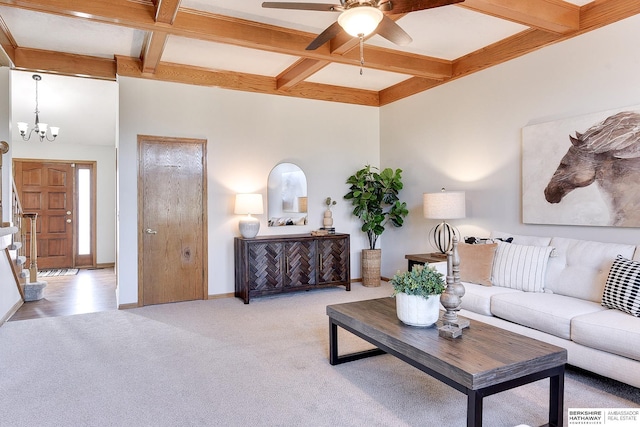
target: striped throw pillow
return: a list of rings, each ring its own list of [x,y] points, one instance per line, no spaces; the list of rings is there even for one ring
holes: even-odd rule
[[[543,292],[543,291],[548,260],[554,248],[550,246],[535,246],[521,245],[509,243],[497,242],[498,246],[495,255],[492,270],[492,285],[499,286],[521,290],[527,292]]]
[[[611,268],[605,286],[601,304],[605,307],[619,310],[640,318],[640,262],[630,260],[618,255]]]

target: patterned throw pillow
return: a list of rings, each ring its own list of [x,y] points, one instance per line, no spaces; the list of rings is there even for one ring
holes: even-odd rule
[[[492,272],[492,282],[494,286],[501,286],[521,290],[527,292],[543,292],[547,265],[550,255],[554,248],[550,246],[532,246],[509,243],[498,242],[498,246],[495,254]]]
[[[619,310],[640,318],[640,262],[630,260],[618,255],[611,268],[606,283],[601,304],[605,307]]]

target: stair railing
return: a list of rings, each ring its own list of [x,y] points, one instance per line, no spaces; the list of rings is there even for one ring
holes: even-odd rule
[[[19,241],[22,245],[15,245],[15,234],[12,238],[12,248],[17,249],[17,256],[25,256],[25,250],[26,236],[27,234],[26,221],[23,221],[24,214],[17,189],[14,180],[12,180],[12,222],[13,226],[17,227],[19,231]]]

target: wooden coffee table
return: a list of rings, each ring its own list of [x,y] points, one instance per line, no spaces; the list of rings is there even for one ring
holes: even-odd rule
[[[565,349],[470,319],[470,327],[464,330],[462,337],[454,339],[440,337],[436,327],[418,328],[405,325],[397,318],[394,298],[382,298],[378,299],[326,306],[329,319],[329,359],[331,366],[385,353],[393,355],[467,395],[467,426],[482,426],[483,397],[546,378],[550,378],[549,426],[563,426],[564,373],[567,354]],[[338,326],[373,344],[377,348],[347,355],[338,355]]]

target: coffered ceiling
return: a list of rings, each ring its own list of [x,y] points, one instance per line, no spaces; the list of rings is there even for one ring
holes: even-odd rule
[[[343,32],[316,50],[304,49],[322,31],[336,21],[339,12],[301,11],[263,8],[259,0],[0,0],[0,42],[4,64],[16,69],[114,80],[116,75],[219,87],[237,90],[375,106],[387,104],[539,49],[640,13],[639,0],[467,0],[457,4],[391,16],[414,40],[401,48],[376,35],[366,40],[364,47],[364,67],[361,74],[358,41]],[[315,0],[315,3],[340,3],[335,1]]]

